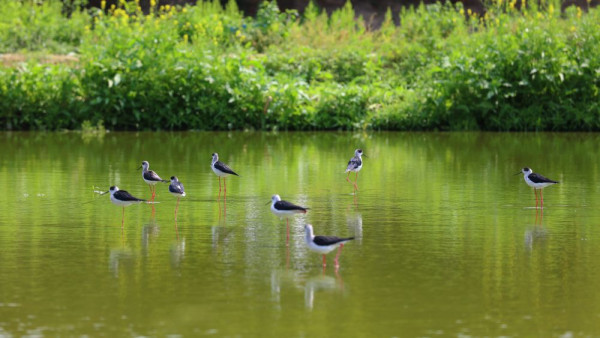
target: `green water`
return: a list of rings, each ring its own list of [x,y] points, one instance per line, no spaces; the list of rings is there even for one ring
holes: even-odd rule
[[[0,206],[0,336],[44,335],[79,336],[380,336],[600,336],[600,134],[400,133],[239,133],[111,133],[103,135],[67,133],[0,133]],[[136,169],[144,159],[163,178],[178,175],[188,195],[180,201],[177,223],[174,218],[175,198],[167,192],[167,184],[157,186],[157,204],[127,206],[121,233],[121,208],[94,192],[116,185],[138,197],[149,198],[151,193]],[[328,266],[323,271],[320,256],[305,248],[302,225],[309,222],[318,234],[358,237],[344,247],[337,271],[330,253]],[[285,222],[272,214],[267,203],[275,192],[284,199],[310,207],[309,213],[292,218],[290,246],[285,245]],[[545,189],[543,214],[536,209],[533,192],[516,173],[524,165],[562,183]],[[218,180],[209,167],[213,151],[242,176],[227,178],[227,205],[217,201]],[[359,176],[357,195],[345,180],[344,168],[356,148],[362,148],[367,156]]]

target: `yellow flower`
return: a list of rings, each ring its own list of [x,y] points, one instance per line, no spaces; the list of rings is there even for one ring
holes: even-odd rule
[[[155,7],[156,5],[156,0],[150,0],[150,5],[151,7]]]
[[[550,4],[548,10],[549,15],[552,16],[554,12],[554,8],[553,4]]]
[[[189,39],[188,34],[184,34],[183,37],[184,42],[187,43]]]
[[[101,8],[103,11],[106,7],[106,0],[102,0],[101,3]]]

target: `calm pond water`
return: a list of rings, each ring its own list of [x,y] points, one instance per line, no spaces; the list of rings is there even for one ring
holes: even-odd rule
[[[600,336],[600,134],[415,133],[164,133],[110,133],[101,135],[70,133],[0,133],[0,206],[0,335],[175,336],[466,336]],[[125,210],[125,230],[121,232],[121,208],[94,192],[116,185],[138,197],[150,198],[150,192],[137,169],[144,159],[162,178],[178,175],[188,195],[180,201],[177,223],[174,218],[175,198],[167,192],[167,183],[157,186],[157,205],[132,205]],[[338,271],[333,265],[334,252],[328,256],[329,265],[323,271],[320,256],[305,248],[302,225],[312,223],[316,233],[357,237],[342,252]],[[307,214],[292,217],[290,247],[285,246],[285,223],[270,212],[268,203],[272,194],[312,208]],[[543,214],[536,209],[533,192],[516,172],[526,166],[562,183],[545,189]],[[242,176],[227,178],[227,205],[217,201],[218,180],[209,167],[213,151]],[[344,168],[356,148],[362,148],[367,156],[359,176],[357,195],[345,180]]]

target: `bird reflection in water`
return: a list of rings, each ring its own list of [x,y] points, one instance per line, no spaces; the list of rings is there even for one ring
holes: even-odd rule
[[[142,228],[141,235],[141,241],[142,255],[147,256],[148,254],[148,250],[150,238],[157,238],[160,231],[158,224],[155,219],[151,219],[149,223],[145,224]]]
[[[537,243],[542,243],[546,240],[548,233],[547,229],[543,227],[542,223],[543,217],[543,209],[536,209],[535,222],[533,226],[529,226],[526,230],[524,234],[524,241],[525,247],[529,250],[533,250],[534,244]]]
[[[335,269],[335,277],[329,276],[326,275],[324,269],[322,274],[307,279],[304,288],[305,307],[309,309],[313,309],[316,295],[323,292],[332,293],[343,293],[344,289],[343,281],[341,277],[338,272],[338,269]]]
[[[363,229],[363,221],[361,213],[355,213],[353,214],[348,214],[347,213],[346,218],[348,233],[354,234],[355,240],[359,245],[362,241]]]
[[[227,238],[233,230],[232,228],[228,228],[223,226],[212,226],[211,228],[212,240],[212,246],[214,250],[218,250],[220,246],[220,243],[224,243]]]
[[[170,250],[170,256],[171,266],[174,268],[180,268],[180,267],[185,255],[186,245],[185,238],[184,238],[180,241],[179,239],[174,243],[171,245]]]
[[[134,266],[133,261],[133,254],[130,248],[121,247],[119,248],[115,248],[110,250],[109,261],[109,269],[115,278],[119,278],[121,267],[124,266],[126,267],[126,270],[130,270]]]

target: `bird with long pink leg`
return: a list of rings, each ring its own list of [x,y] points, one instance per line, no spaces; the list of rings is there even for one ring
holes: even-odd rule
[[[122,232],[124,228],[124,219],[125,207],[133,204],[146,203],[151,204],[159,202],[152,202],[132,196],[130,193],[124,190],[120,190],[117,186],[111,186],[107,192],[101,193],[103,194],[110,193],[110,199],[113,204],[123,207],[122,218]]]
[[[156,184],[160,182],[165,183],[170,182],[162,179],[155,171],[149,170],[149,162],[143,161],[141,165],[138,169],[142,169],[142,177],[145,182],[149,185],[151,193],[151,201],[155,200],[156,192]]]
[[[362,160],[362,156],[368,157],[367,156],[363,154],[363,150],[361,149],[357,149],[356,148],[354,157],[349,160],[346,171],[347,174],[346,181],[352,184],[353,184],[355,192],[359,190],[357,185],[358,175],[359,172],[362,168],[363,163]],[[353,183],[349,178],[349,176],[351,172],[355,172],[355,180]]]
[[[294,204],[287,201],[281,200],[279,195],[276,194],[272,196],[271,210],[277,217],[286,217],[287,230],[286,241],[286,245],[289,245],[289,216],[296,214],[302,213],[306,214],[308,209],[309,208],[299,206]]]
[[[326,266],[326,254],[334,250],[339,247],[338,253],[337,253],[334,261],[337,268],[339,265],[339,257],[344,244],[349,241],[354,239],[354,237],[341,238],[334,236],[325,236],[319,235],[315,236],[313,232],[313,227],[309,224],[305,224],[305,236],[306,244],[310,250],[322,254],[323,258],[323,268],[327,267]]]
[[[171,178],[171,182],[168,189],[170,193],[176,197],[177,197],[177,202],[175,210],[175,220],[177,219],[177,215],[179,202],[181,197],[185,197],[186,195],[183,184],[180,182],[176,176],[172,176]]]
[[[540,174],[533,172],[531,168],[525,167],[515,174],[516,175],[523,173],[525,182],[531,187],[533,187],[536,200],[536,210],[538,205],[538,201],[537,190],[540,190],[540,195],[541,203],[540,207],[543,208],[543,198],[542,189],[550,185],[558,184],[559,182],[547,178]]]
[[[240,176],[232,170],[228,165],[220,161],[217,153],[213,153],[212,158],[211,167],[213,171],[219,178],[219,195],[218,199],[220,199],[221,187],[221,177],[223,177],[224,187],[224,199],[226,199],[226,176],[231,175]]]

